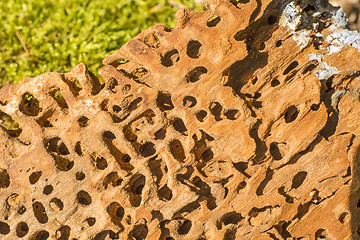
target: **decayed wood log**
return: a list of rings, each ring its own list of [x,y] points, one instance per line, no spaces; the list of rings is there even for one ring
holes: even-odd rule
[[[295,1],[259,0],[232,1],[214,0],[209,3],[209,10],[202,12],[180,9],[177,14],[178,23],[172,30],[162,24],[151,27],[104,59],[104,66],[99,72],[104,81],[104,85],[81,63],[69,73],[46,73],[17,85],[10,85],[0,89],[0,205],[0,237],[4,239],[145,239],[359,239],[360,130],[359,125],[360,107],[359,99],[360,35],[346,29],[347,23],[342,11],[329,5],[326,1],[310,0]]]

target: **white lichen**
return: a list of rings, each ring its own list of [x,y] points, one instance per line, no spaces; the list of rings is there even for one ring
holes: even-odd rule
[[[300,24],[301,20],[301,13],[300,9],[296,8],[295,3],[293,2],[289,2],[291,3],[287,4],[280,19],[280,25],[284,27],[286,27],[294,31],[295,31],[298,25]]]
[[[360,50],[360,34],[356,31],[352,31],[343,29],[339,29],[328,36],[327,36],[325,40],[329,43],[331,44],[328,48],[328,54],[332,54],[340,51],[343,47],[348,46],[350,46]]]
[[[292,38],[297,44],[300,48],[301,50],[305,48],[309,44],[310,40],[310,35],[309,31],[305,30],[300,30],[302,31],[295,32],[292,37]]]
[[[309,60],[312,61],[317,61],[322,69],[316,72],[315,73],[319,80],[323,80],[328,78],[338,72],[337,68],[333,67],[331,67],[325,62],[323,62],[324,55],[323,57],[323,55],[319,53],[314,53],[316,54],[309,54]]]
[[[337,11],[333,12],[331,12],[332,14],[333,23],[332,24],[330,27],[330,29],[334,31],[335,30],[338,28],[346,29],[348,25],[348,20],[344,11],[342,8],[339,8]]]

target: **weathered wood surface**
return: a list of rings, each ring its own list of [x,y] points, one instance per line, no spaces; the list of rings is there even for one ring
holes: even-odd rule
[[[255,0],[235,1],[216,0],[211,2],[207,11],[197,13],[183,8],[177,14],[178,24],[171,30],[162,24],[149,28],[103,61],[105,66],[98,72],[105,81],[104,85],[81,63],[69,73],[46,73],[17,85],[10,85],[0,89],[0,116],[3,121],[0,130],[0,235],[2,239],[138,239],[359,239],[359,221],[359,126],[360,107],[359,98],[360,38],[358,33],[348,31],[342,11],[327,5],[325,1],[306,0],[300,1]],[[10,118],[18,123],[9,127]]]

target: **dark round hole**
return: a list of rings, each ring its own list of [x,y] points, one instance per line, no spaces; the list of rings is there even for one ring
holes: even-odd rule
[[[194,97],[190,96],[186,96],[183,100],[183,106],[191,108],[195,106],[197,104],[197,100]]]
[[[123,207],[119,207],[116,211],[116,213],[115,213],[118,218],[123,218],[124,214],[124,208]]]
[[[113,106],[113,111],[116,113],[120,112],[122,110],[121,107],[120,107],[116,105]]]
[[[85,174],[82,172],[77,172],[75,175],[77,180],[81,181],[85,179]]]
[[[124,154],[122,158],[122,161],[126,163],[130,162],[131,158],[128,154]]]
[[[256,76],[252,81],[252,84],[255,85],[257,83],[258,79]]]
[[[189,232],[192,225],[191,221],[187,220],[185,221],[184,221],[180,227],[179,226],[178,232],[180,235],[184,235],[188,233]]]
[[[285,115],[285,122],[288,123],[293,122],[297,117],[299,113],[298,108],[297,110],[296,106],[291,106],[286,110]]]
[[[200,49],[202,45],[199,41],[195,40],[192,40],[188,43],[187,48],[187,55],[191,58],[199,58],[200,54]]]
[[[289,73],[299,65],[300,64],[296,61],[294,61],[284,70],[283,75],[287,75]]]
[[[218,16],[212,16],[207,22],[207,26],[210,27],[215,27],[221,20],[222,19]]]
[[[267,20],[268,24],[271,25],[275,24],[277,20],[277,17],[274,15],[270,15]]]
[[[42,171],[36,171],[38,172],[34,172],[29,176],[29,180],[30,184],[35,184],[40,178],[42,174]]]
[[[142,194],[142,191],[144,187],[145,183],[145,176],[141,175],[139,175],[135,181],[133,183],[131,187],[132,194],[133,193],[138,195]]]
[[[37,240],[45,240],[49,238],[49,232],[48,232],[44,230],[43,230],[39,232],[38,232],[35,237],[34,239]]]
[[[26,212],[26,207],[25,206],[21,206],[21,208],[20,206],[17,212],[21,215]]]
[[[94,217],[90,217],[85,220],[88,224],[89,226],[93,226],[96,222],[96,219]]]
[[[127,84],[123,86],[122,90],[124,94],[131,90],[131,85],[129,84]]]
[[[155,134],[155,139],[158,140],[163,140],[166,136],[166,129],[164,128],[159,129],[157,132],[155,132],[154,136]]]
[[[0,234],[5,235],[7,235],[10,231],[10,227],[7,223],[3,222],[0,222]]]
[[[58,240],[69,239],[70,235],[71,228],[69,226],[65,225],[63,226],[62,226],[56,231],[56,235]]]
[[[89,125],[89,119],[85,116],[83,116],[78,119],[78,123],[80,127],[85,127]]]
[[[205,161],[210,161],[212,158],[213,160],[214,154],[213,152],[210,148],[208,149],[201,154],[202,159]]]
[[[51,194],[53,190],[53,186],[52,185],[48,185],[44,187],[43,192],[46,196],[47,195]]]
[[[272,79],[271,86],[274,87],[275,87],[279,85],[280,84],[279,80],[275,79],[273,81]]]
[[[135,194],[141,194],[144,187],[144,185],[139,185],[135,190]]]
[[[57,198],[53,198],[50,202],[50,208],[51,206],[52,210],[57,211],[62,211],[64,207],[64,206],[63,202],[59,199]]]
[[[207,112],[204,110],[200,110],[200,111],[196,113],[196,115],[197,119],[201,122],[203,122],[207,115]]]
[[[311,110],[316,111],[320,108],[320,105],[318,104],[312,104],[311,106]]]
[[[28,233],[29,229],[28,225],[26,225],[28,224],[24,222],[20,222],[17,226],[16,231],[16,235],[21,238],[22,237],[23,237]]]
[[[90,205],[92,202],[91,196],[86,192],[82,190],[79,193],[78,191],[77,198],[78,202],[83,205],[86,206]]]
[[[261,97],[261,93],[257,92],[254,94],[254,99],[257,99]]]
[[[276,47],[280,47],[282,44],[282,40],[278,40],[276,43]]]
[[[150,142],[147,142],[142,145],[141,144],[140,151],[141,155],[145,157],[148,157],[156,153],[155,145],[154,144]]]

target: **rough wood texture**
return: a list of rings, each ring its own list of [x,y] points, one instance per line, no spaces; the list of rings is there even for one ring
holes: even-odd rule
[[[105,58],[100,74],[105,81],[103,86],[81,63],[69,73],[46,73],[17,85],[6,86],[0,90],[0,116],[3,121],[0,130],[0,235],[2,239],[135,239],[227,239],[359,239],[359,208],[360,116],[359,90],[360,38],[358,33],[346,30],[346,21],[342,11],[327,5],[325,1],[307,0],[297,1],[255,0],[235,1],[215,0],[209,4],[210,10],[198,13],[183,8],[177,14],[178,23],[174,29],[159,25],[149,28],[112,55]]]

